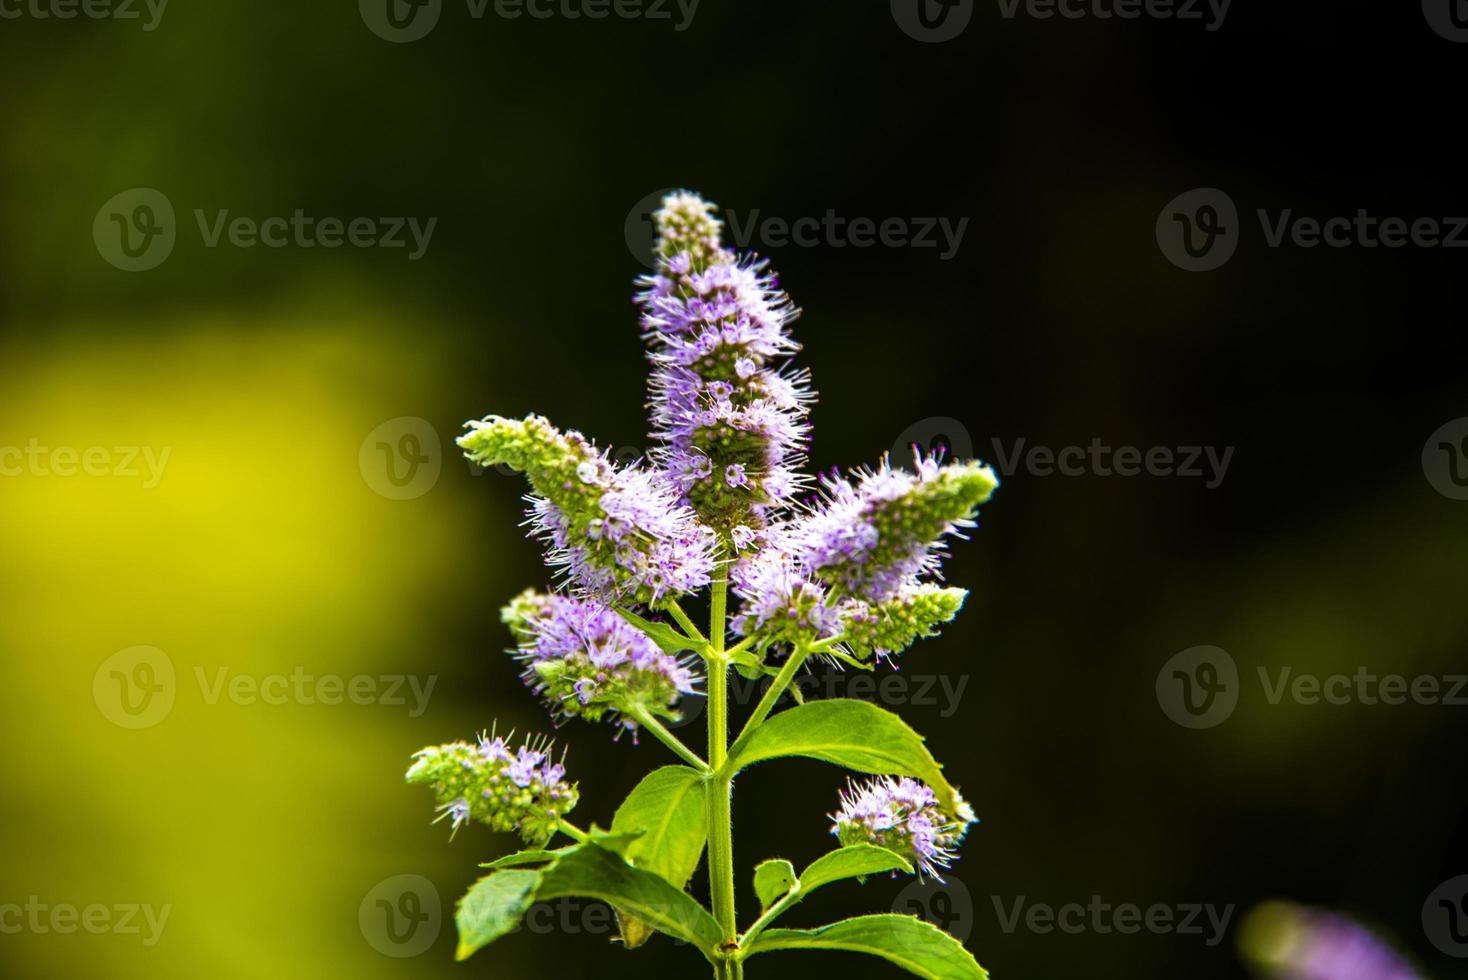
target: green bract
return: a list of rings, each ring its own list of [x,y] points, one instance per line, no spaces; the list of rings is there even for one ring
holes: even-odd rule
[[[599,900],[615,909],[625,950],[637,950],[658,932],[702,954],[718,980],[741,980],[751,956],[798,949],[865,953],[928,980],[984,980],[987,975],[961,943],[925,921],[902,915],[870,915],[803,931],[773,927],[785,913],[818,889],[864,881],[882,905],[893,900],[885,878],[937,874],[948,867],[976,817],[920,735],[894,712],[861,700],[815,700],[778,709],[803,670],[843,665],[874,671],[957,616],[969,593],[938,583],[944,542],[970,528],[998,484],[992,470],[978,462],[917,455],[910,470],[881,466],[822,479],[823,497],[798,504],[812,480],[802,471],[810,437],[807,377],[785,363],[799,348],[787,329],[797,313],[764,263],[726,248],[713,205],[681,191],[668,197],[656,216],[655,273],[642,279],[637,299],[652,366],[649,403],[654,446],[644,461],[617,467],[588,439],[532,415],[518,421],[493,415],[472,423],[459,441],[470,460],[523,471],[531,486],[529,524],[564,577],[555,591],[526,589],[499,613],[527,682],[559,717],[608,722],[667,747],[679,762],[650,772],[614,811],[609,831],[568,822],[580,791],[538,740],[513,748],[499,737],[426,748],[414,758],[407,779],[431,787],[444,817],[519,834],[531,847],[487,863],[455,912],[461,960],[513,931],[530,906],[569,895]],[[836,813],[791,815],[799,827],[834,834],[833,849],[803,869],[783,858],[743,862],[760,906],[741,926],[736,906],[733,783],[746,767],[793,758],[815,760],[868,778],[849,784]],[[706,691],[706,742],[697,751],[669,729],[684,696]],[[759,702],[731,733],[729,674],[736,669],[746,678],[769,681]],[[707,623],[694,623],[679,599],[708,589]],[[688,892],[700,864],[706,866],[707,904]]]

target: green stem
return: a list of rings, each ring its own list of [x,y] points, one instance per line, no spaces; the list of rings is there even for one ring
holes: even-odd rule
[[[709,640],[707,721],[709,766],[715,771],[707,777],[710,888],[714,917],[729,942],[737,939],[737,928],[733,866],[732,817],[732,781],[730,775],[721,771],[727,757],[728,739],[728,678],[729,662],[724,652],[727,591],[727,564],[719,563],[712,584]],[[738,977],[741,972],[737,963],[726,963],[725,978]]]
[[[710,766],[679,739],[648,711],[642,708],[636,708],[631,713],[635,720],[684,761],[701,773],[708,774],[711,770]]]
[[[579,843],[585,843],[589,840],[589,835],[564,819],[560,819],[558,823],[558,830]]]
[[[731,749],[727,759],[716,765],[716,769],[721,768],[727,769],[729,760],[737,760],[738,756],[755,730],[768,716],[782,695],[792,682],[797,671],[811,653],[811,647],[800,645],[795,648],[746,723]],[[731,778],[733,773],[720,773]]]
[[[707,640],[694,623],[681,608],[676,600],[669,599],[664,606],[672,617],[680,626],[689,638],[694,640],[701,644],[707,643]]]
[[[741,959],[732,958],[716,962],[714,966],[714,975],[717,980],[743,980],[743,964]]]
[[[769,908],[750,928],[741,938],[741,946],[747,948],[754,939],[781,914],[804,897],[799,880],[789,893]]]
[[[726,651],[726,656],[732,659],[737,655],[742,653],[753,645],[758,637],[752,635],[742,640]]]

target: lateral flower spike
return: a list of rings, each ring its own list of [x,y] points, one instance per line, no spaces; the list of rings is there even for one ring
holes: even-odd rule
[[[968,595],[967,590],[925,583],[901,587],[895,596],[883,602],[874,604],[857,599],[848,599],[841,604],[840,617],[844,627],[845,643],[857,657],[865,660],[874,655],[880,658],[902,653],[918,640],[938,635],[937,627],[953,620],[961,609]]]
[[[654,603],[702,588],[710,582],[717,541],[656,471],[636,466],[618,469],[578,431],[561,432],[539,415],[515,420],[492,415],[473,423],[457,441],[469,459],[486,466],[505,464],[524,472],[536,494],[530,498],[530,527],[547,547],[547,562],[565,573],[577,590],[605,601]]]
[[[945,811],[927,784],[911,778],[883,777],[860,783],[853,781],[841,795],[842,808],[830,817],[834,824],[831,831],[843,845],[871,844],[891,850],[907,859],[918,871],[919,877],[926,874],[940,881],[939,870],[948,868],[957,855],[956,848],[962,842],[975,818],[971,808],[959,797],[954,812]]]
[[[635,733],[639,726],[637,716],[642,713],[680,721],[676,706],[683,695],[697,693],[696,678],[686,662],[661,650],[650,638],[607,607],[595,602],[527,590],[505,607],[501,616],[520,641],[518,655],[525,665],[524,680],[561,717],[581,717],[593,722],[607,718]]]
[[[541,846],[555,833],[561,818],[572,810],[580,798],[577,784],[566,781],[564,764],[552,761],[549,742],[541,738],[530,738],[513,751],[505,738],[481,734],[475,744],[460,741],[423,749],[415,754],[405,779],[410,783],[430,786],[439,805],[439,819],[450,819],[454,833],[472,818],[499,832],[516,832],[530,845]]]
[[[855,484],[835,474],[822,479],[827,501],[791,531],[794,552],[800,564],[844,594],[873,603],[886,603],[922,576],[940,573],[944,537],[961,535],[962,529],[973,527],[979,506],[989,500],[999,482],[991,468],[976,461],[941,464],[939,456],[915,457],[916,473],[892,468],[885,458],[877,469],[859,472]]]

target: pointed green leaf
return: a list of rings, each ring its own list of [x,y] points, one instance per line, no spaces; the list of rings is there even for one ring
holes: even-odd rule
[[[679,888],[684,887],[699,863],[707,839],[707,816],[705,802],[705,785],[700,774],[688,767],[670,766],[653,771],[632,791],[614,816],[613,830],[638,831],[643,835],[626,852],[627,858],[636,866],[661,876]],[[628,949],[636,949],[650,938],[651,930],[630,913],[617,909],[623,943]]]
[[[681,889],[697,868],[707,837],[706,789],[702,777],[693,769],[682,766],[668,766],[651,772],[629,795],[615,814],[612,824],[613,832],[640,833],[624,853],[635,866],[659,875]]]
[[[689,638],[668,624],[650,621],[628,610],[614,606],[614,611],[651,638],[665,652],[675,654],[684,650],[696,650],[704,645]]]
[[[752,941],[747,949],[747,955],[794,949],[836,950],[863,953],[880,957],[917,976],[931,980],[987,980],[988,975],[957,940],[922,919],[898,915],[873,915],[843,921],[813,930],[768,930]]]
[[[764,665],[762,659],[746,650],[729,655],[731,662],[738,666],[742,666],[763,669]]]
[[[462,960],[514,929],[521,917],[534,901],[535,891],[541,879],[539,871],[508,870],[489,875],[476,882],[459,902],[455,917],[459,940],[455,956],[456,960]]]
[[[527,865],[548,863],[557,857],[560,851],[537,850],[526,850],[499,858],[491,862],[482,863],[478,866],[483,869],[496,870],[519,867]]]
[[[624,857],[628,856],[632,847],[646,834],[642,828],[631,828],[624,830],[616,828],[610,831],[604,830],[593,823],[587,833],[587,840],[605,849],[610,850]]]
[[[854,877],[858,878],[889,871],[913,872],[910,863],[895,853],[884,848],[867,844],[859,844],[840,848],[825,855],[813,862],[801,875],[799,880],[803,895],[836,881]]]
[[[831,699],[810,702],[774,715],[757,728],[739,749],[734,765],[739,769],[773,758],[796,756],[814,758],[861,772],[876,775],[912,776],[929,784],[947,809],[955,808],[955,792],[943,776],[942,769],[923,744],[925,740],[896,715],[864,700]]]
[[[566,896],[597,898],[638,918],[659,931],[692,944],[710,957],[724,936],[714,918],[689,895],[656,874],[631,866],[614,853],[593,843],[571,849],[540,874],[540,884],[534,895],[535,902]]]
[[[890,871],[913,872],[910,863],[893,852],[870,844],[861,844],[841,848],[825,855],[815,861],[781,893],[771,900],[766,900],[765,893],[761,892],[760,872],[770,865],[783,864],[788,868],[788,862],[767,862],[756,870],[756,891],[760,893],[763,914],[773,905],[777,906],[769,917],[761,920],[763,926],[767,926],[818,889],[836,881]],[[756,930],[751,935],[758,935],[760,931]]]
[[[788,894],[796,883],[793,865],[789,861],[781,859],[767,860],[757,866],[754,873],[754,886],[763,911]]]

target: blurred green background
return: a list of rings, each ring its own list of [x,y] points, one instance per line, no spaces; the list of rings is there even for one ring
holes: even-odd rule
[[[905,36],[885,4],[701,4],[686,31],[665,20],[474,17],[450,0],[435,31],[414,43],[387,43],[350,2],[286,5],[174,0],[158,22],[20,17],[0,20],[0,447],[97,447],[168,452],[159,475],[44,476],[32,466],[0,479],[0,730],[9,753],[0,787],[0,903],[168,909],[161,931],[0,931],[0,974],[22,978],[703,976],[698,957],[659,939],[633,954],[609,947],[604,918],[578,907],[456,966],[447,909],[507,839],[430,825],[430,800],[400,778],[412,750],[486,727],[546,728],[503,648],[499,603],[546,575],[518,528],[520,484],[458,461],[450,442],[464,418],[538,411],[632,454],[644,445],[642,349],[630,296],[640,263],[624,229],[650,193],[686,185],[747,216],[968,217],[956,256],[918,248],[763,247],[806,316],[796,325],[819,391],[813,468],[874,461],[906,432],[999,444],[1236,447],[1226,480],[1011,474],[948,576],[975,592],[960,622],[902,662],[906,675],[965,685],[960,701],[896,705],[929,739],[981,814],[941,908],[996,977],[1241,977],[1234,937],[1007,930],[995,902],[1237,905],[1283,896],[1360,914],[1440,978],[1468,974],[1429,942],[1419,916],[1431,890],[1468,869],[1462,756],[1468,707],[1268,704],[1256,668],[1443,675],[1468,669],[1468,504],[1435,491],[1420,461],[1433,430],[1467,413],[1461,252],[1266,248],[1256,227],[1227,266],[1205,276],[1169,265],[1153,234],[1163,204],[1193,186],[1224,187],[1243,211],[1444,216],[1465,213],[1454,98],[1468,51],[1431,33],[1418,11],[1336,3],[1327,11],[1240,4],[1220,31],[1178,22],[1008,19],[981,3],[961,38],[930,45]],[[842,774],[809,762],[751,771],[735,797],[739,867],[779,853],[801,864],[821,853]],[[437,219],[424,256],[400,248],[207,247],[193,214],[288,218],[299,208],[312,217]],[[1168,721],[1153,686],[1169,657],[1200,644],[1228,649],[1244,677],[1244,698],[1225,724],[1196,732]],[[132,188],[157,188],[176,209],[176,246],[157,268],[128,273],[107,262],[91,231],[103,203]],[[563,731],[585,796],[577,817],[601,822],[663,751],[580,725]],[[411,677],[427,706],[286,696],[280,705],[210,691],[297,672],[315,677]],[[160,655],[175,671],[171,711],[145,728],[116,725],[115,676],[160,683]],[[821,895],[792,918],[809,925],[909,901],[904,882],[882,880]],[[793,977],[838,964],[793,954],[752,963],[753,977]],[[416,482],[394,485],[377,442],[424,456]],[[851,978],[896,975],[883,962],[840,960]]]

